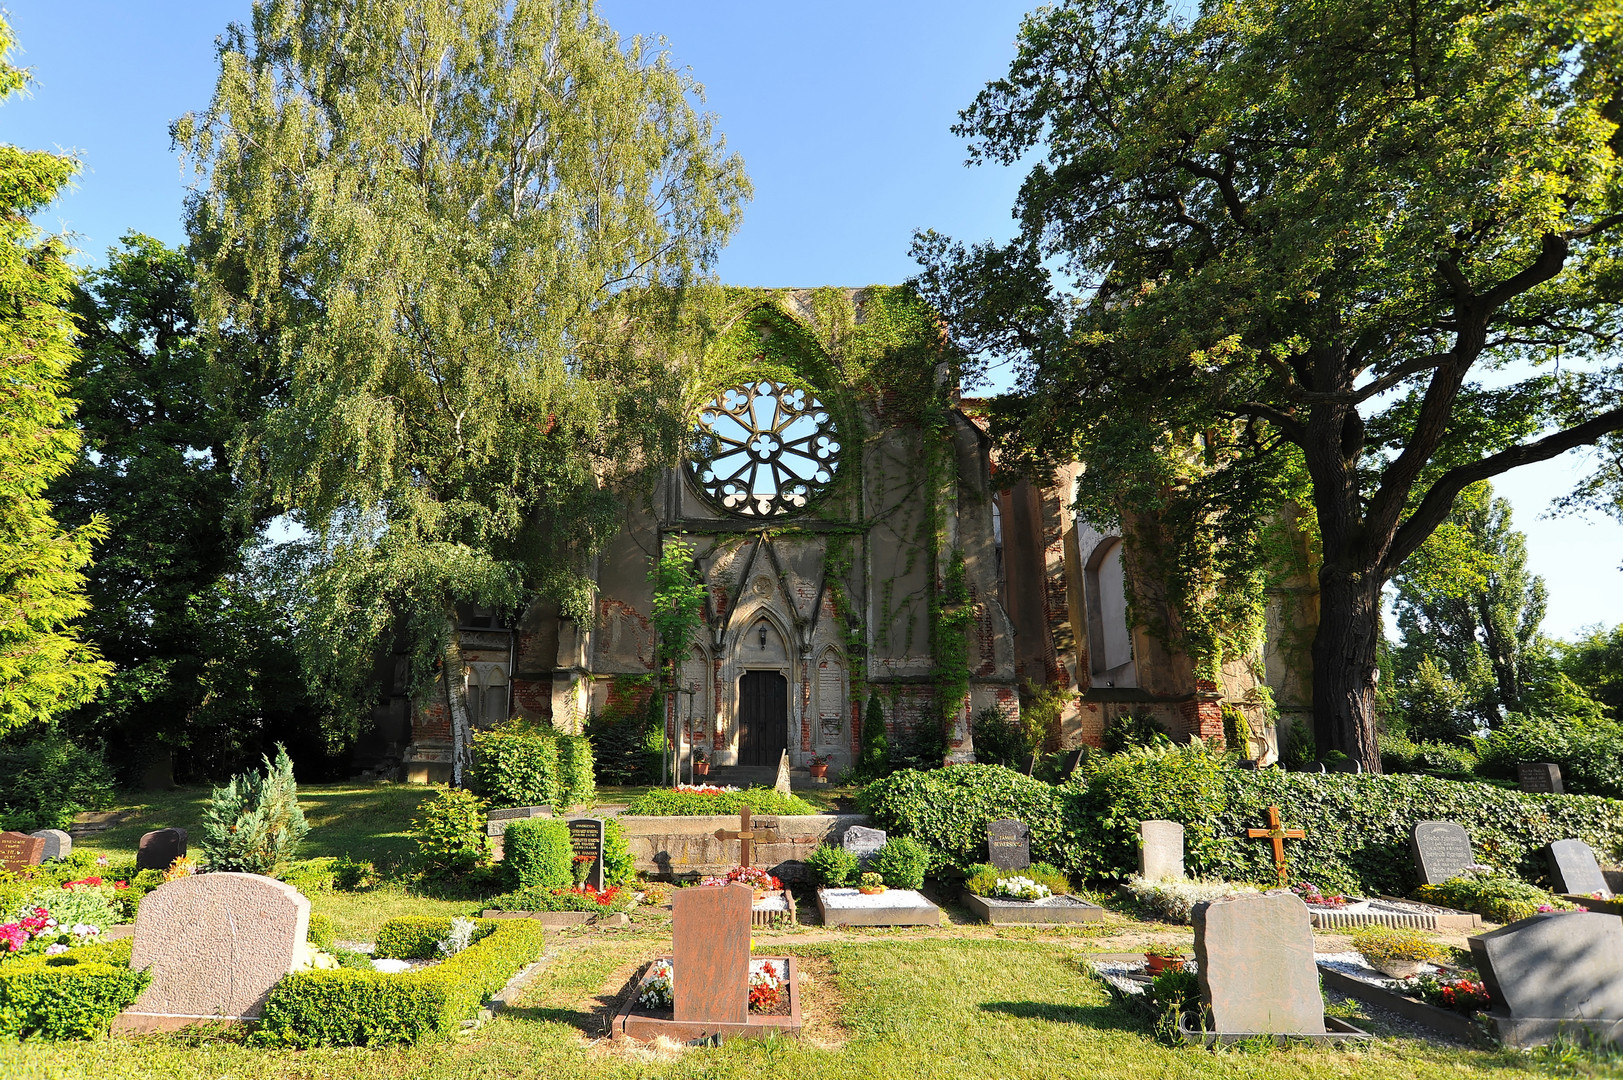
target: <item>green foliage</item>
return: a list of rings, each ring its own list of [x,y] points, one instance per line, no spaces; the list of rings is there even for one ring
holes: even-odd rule
[[[113,1019],[137,998],[152,979],[149,973],[130,970],[132,942],[127,940],[82,946],[56,956],[36,955],[0,963],[0,1039],[90,1039],[105,1035]]]
[[[976,763],[1018,768],[1040,743],[1034,744],[1023,727],[1012,720],[995,706],[990,706],[975,714],[972,721],[971,731]]]
[[[870,696],[861,728],[859,757],[854,771],[858,780],[876,779],[885,775],[890,771],[890,748],[882,702],[879,694],[875,693]]]
[[[1561,673],[1565,675],[1589,697],[1602,705],[1611,720],[1623,722],[1623,623],[1609,631],[1600,626],[1592,627],[1575,643],[1556,643],[1557,660]]]
[[[592,712],[583,730],[591,744],[596,782],[618,785],[652,784],[659,782],[663,743],[660,718],[661,695],[654,692],[652,676],[622,676],[614,676],[607,703],[601,712]]]
[[[482,920],[477,943],[436,965],[414,972],[395,975],[348,969],[295,972],[282,978],[272,990],[259,1027],[250,1038],[261,1045],[304,1047],[412,1043],[427,1037],[448,1035],[523,966],[536,960],[544,947],[544,928],[530,920],[505,920],[497,924]],[[438,919],[438,941],[449,929],[450,919]],[[380,955],[386,932],[394,924],[386,924],[379,932]],[[428,952],[419,958],[434,956],[432,940]]]
[[[17,920],[43,906],[59,924],[67,928],[79,922],[104,929],[123,920],[123,908],[111,879],[104,879],[106,884],[99,886],[80,885],[65,889],[56,883],[37,886],[6,912],[6,921]]]
[[[417,855],[425,873],[432,878],[467,874],[489,858],[489,843],[486,831],[486,806],[475,794],[464,790],[448,788],[440,790],[422,803],[412,822],[412,837],[417,847]]]
[[[1055,895],[1071,893],[1072,886],[1067,875],[1051,865],[1035,861],[1031,866],[1023,870],[1002,870],[985,863],[975,864],[965,868],[965,889],[978,896],[991,896],[997,892],[997,880],[1022,876],[1048,888]]]
[[[379,928],[375,936],[374,953],[377,957],[411,960],[431,960],[441,958],[437,943],[448,935],[451,925],[451,917],[420,916],[390,919]],[[499,927],[499,921],[478,919],[473,939],[476,943]]]
[[[1442,670],[1430,656],[1424,656],[1418,663],[1411,674],[1400,682],[1397,691],[1397,702],[1404,728],[1413,738],[1425,741],[1459,740],[1473,732],[1479,719],[1464,711],[1471,692]],[[1480,659],[1480,653],[1472,653],[1473,658]]]
[[[1148,714],[1131,713],[1109,717],[1106,721],[1100,745],[1106,754],[1118,754],[1130,749],[1147,747],[1164,748],[1172,745],[1171,740],[1164,729]]]
[[[906,836],[890,837],[872,858],[870,869],[880,874],[887,887],[916,890],[922,887],[926,873],[930,866],[931,858],[930,852],[917,842]]]
[[[1419,773],[1451,779],[1464,780],[1474,779],[1478,763],[1477,755],[1470,747],[1449,743],[1421,741],[1415,742],[1404,736],[1382,733],[1379,738],[1383,773]]]
[[[533,886],[493,897],[483,903],[484,908],[505,911],[580,912],[597,914],[629,910],[635,903],[635,890],[621,888],[609,903],[600,903],[600,897],[609,893],[606,887],[604,894],[595,894],[572,888]]]
[[[510,721],[491,730],[476,732],[472,739],[474,788],[494,809],[538,805],[562,808],[568,805],[561,800],[560,765],[560,741],[554,734],[522,721]]]
[[[967,584],[966,568],[962,549],[954,548],[941,574],[942,584],[931,604],[931,638],[934,663],[933,676],[942,737],[941,756],[935,756],[933,743],[919,751],[925,765],[938,764],[945,756],[947,731],[963,708],[970,686],[969,653],[970,641],[975,614]]]
[[[1200,742],[1182,746],[1152,747],[1091,759],[1086,787],[1078,792],[1066,812],[1089,823],[1086,831],[1074,841],[1062,865],[1091,879],[1122,876],[1129,868],[1136,868],[1139,845],[1138,824],[1145,819],[1184,821],[1186,862],[1194,868],[1215,849],[1217,836],[1210,821],[1223,812],[1226,801],[1224,776],[1236,774]]]
[[[0,735],[50,720],[91,699],[112,670],[71,626],[89,608],[84,579],[93,543],[108,536],[107,522],[98,516],[71,530],[57,524],[45,495],[47,485],[67,471],[79,447],[66,375],[74,357],[67,303],[74,274],[66,244],[57,237],[43,238],[30,219],[46,207],[79,169],[76,159],[0,146],[0,296],[7,298],[0,316],[0,356],[5,357],[3,403],[0,407]],[[0,17],[0,101],[27,87],[29,74],[9,64],[14,40],[9,24]]]
[[[878,825],[896,836],[910,836],[925,846],[931,856],[930,869],[938,870],[948,866],[966,866],[987,861],[987,825],[1002,818],[1018,818],[1032,828],[1032,856],[1065,866],[1059,789],[1006,768],[980,765],[956,765],[940,770],[901,770],[864,788],[859,795],[859,806],[874,817]]]
[[[1509,923],[1536,915],[1540,907],[1558,910],[1572,910],[1576,905],[1532,884],[1506,875],[1488,875],[1479,877],[1456,877],[1439,884],[1418,886],[1413,893],[1414,898],[1423,902],[1476,913],[1491,921]]]
[[[1374,966],[1391,961],[1408,961],[1433,962],[1445,958],[1445,950],[1423,933],[1412,928],[1371,925],[1358,929],[1351,936],[1353,949]]]
[[[1252,733],[1248,719],[1242,711],[1233,705],[1226,702],[1221,706],[1225,747],[1248,759],[1251,755],[1250,748]]]
[[[1514,779],[1520,762],[1547,761],[1562,765],[1563,788],[1570,793],[1623,798],[1623,724],[1602,720],[1585,723],[1510,714],[1496,730],[1477,742],[1479,758],[1478,772],[1487,777]]]
[[[510,822],[504,836],[504,854],[501,866],[503,880],[513,889],[564,887],[573,883],[573,853],[568,826],[561,821],[542,818],[532,818]]]
[[[820,813],[818,808],[795,795],[781,795],[769,787],[753,787],[741,791],[710,794],[656,788],[644,793],[631,801],[623,812],[624,816],[673,816],[736,815],[740,809],[747,806],[756,815],[808,815]]]
[[[316,912],[309,914],[307,933],[307,941],[318,948],[324,950],[332,950],[335,940],[335,929],[333,921],[329,916]]]
[[[572,807],[591,803],[596,798],[595,767],[591,742],[583,736],[558,735],[559,778],[559,809],[567,810]]]
[[[694,546],[673,537],[665,542],[649,570],[649,582],[652,592],[652,604],[649,620],[656,632],[656,655],[658,669],[674,680],[674,667],[685,660],[704,622],[704,604],[707,598],[707,591],[694,565]],[[674,682],[668,688],[675,690]]]
[[[604,817],[604,886],[627,885],[635,880],[635,859],[631,852],[625,836],[624,827],[617,816]]]
[[[98,749],[81,748],[59,731],[55,729],[0,739],[0,776],[7,778],[0,790],[0,831],[31,832],[47,828],[65,829],[77,812],[105,807],[112,800],[112,774]]]
[[[245,773],[232,778],[225,787],[215,789],[204,811],[200,846],[210,869],[272,875],[278,864],[290,858],[309,831],[299,804],[292,763],[284,748],[278,744],[275,760],[264,759],[264,774]]]
[[[846,850],[843,845],[822,843],[803,860],[809,880],[815,885],[830,887],[842,887],[851,885],[859,872],[860,862],[855,854]]]

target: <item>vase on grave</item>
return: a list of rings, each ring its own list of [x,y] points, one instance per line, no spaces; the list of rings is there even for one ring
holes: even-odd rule
[[[1182,970],[1186,958],[1182,956],[1167,956],[1151,953],[1145,953],[1146,965],[1146,973],[1152,977],[1167,971],[1177,971]]]

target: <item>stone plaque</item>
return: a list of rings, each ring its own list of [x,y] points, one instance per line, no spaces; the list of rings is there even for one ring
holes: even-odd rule
[[[1275,891],[1269,893],[1232,896],[1196,905],[1193,915],[1200,992],[1210,1007],[1218,1033],[1320,1034],[1326,1031],[1310,914],[1303,900],[1289,892]],[[1613,918],[1623,931],[1623,922]]]
[[[235,1020],[258,1016],[273,985],[302,961],[308,928],[309,901],[293,887],[265,876],[232,872],[215,872],[182,877],[158,887],[141,900],[136,918],[131,966],[134,970],[150,969],[153,980],[131,1008],[119,1017],[113,1030],[128,1032],[170,1030],[208,1020]]]
[[[138,869],[150,869],[167,870],[175,859],[186,854],[188,847],[187,830],[180,828],[167,828],[145,833],[139,841],[136,863]]]
[[[528,806],[490,811],[487,816],[487,835],[491,837],[504,836],[507,828],[514,820],[527,820],[533,818],[551,818],[552,808],[544,806]]]
[[[567,821],[573,853],[576,859],[590,858],[592,862],[584,884],[599,891],[604,889],[604,866],[603,857],[604,835],[604,821],[596,818],[577,818]]]
[[[1151,881],[1180,880],[1185,877],[1184,862],[1185,828],[1180,822],[1149,820],[1140,822],[1139,876]]]
[[[674,1020],[744,1024],[748,1019],[750,933],[753,890],[736,882],[727,886],[677,889],[672,894]]]
[[[1518,763],[1518,778],[1521,791],[1529,793],[1564,793],[1560,768],[1559,764],[1546,762],[1532,763]]]
[[[1611,899],[1612,893],[1592,849],[1579,839],[1563,839],[1548,845],[1545,850],[1549,870],[1556,892],[1589,897],[1599,893],[1602,899]]]
[[[1623,1019],[1623,921],[1614,915],[1569,912],[1538,914],[1468,940],[1475,962],[1494,1004],[1494,1011],[1520,1018],[1571,1019]]]
[[[846,850],[856,855],[861,863],[865,865],[879,849],[883,847],[887,839],[887,834],[882,830],[856,825],[852,825],[847,828],[843,838],[843,845]]]
[[[1472,850],[1469,835],[1463,827],[1453,822],[1428,821],[1415,824],[1411,830],[1410,849],[1420,884],[1438,884],[1461,875],[1467,867],[1476,863]]]
[[[42,838],[18,832],[0,833],[0,869],[15,871],[26,867],[40,864],[44,857],[46,841]]]
[[[1001,870],[1023,870],[1030,867],[1030,828],[1025,823],[1011,819],[1004,819],[988,824],[988,845],[990,861],[993,866]]]
[[[29,835],[46,841],[42,860],[65,859],[72,853],[72,838],[68,832],[57,829],[47,829],[34,832]]]

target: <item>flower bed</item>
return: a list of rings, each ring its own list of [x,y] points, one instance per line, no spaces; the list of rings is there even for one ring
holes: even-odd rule
[[[1487,1035],[1482,1018],[1489,1004],[1486,986],[1463,973],[1438,971],[1429,965],[1412,979],[1390,980],[1373,968],[1356,952],[1321,955],[1316,958],[1324,986],[1399,1014],[1449,1036],[1466,1041],[1486,1041]]]
[[[572,912],[596,914],[626,911],[636,905],[636,894],[631,890],[617,885],[600,891],[588,887],[574,888],[556,888],[534,887],[500,895],[486,902],[486,911],[521,912]]]
[[[747,808],[757,815],[818,815],[817,807],[794,795],[782,795],[768,787],[753,787],[745,790],[675,790],[659,788],[651,789],[628,804],[621,816],[676,816],[737,815],[740,809]]]
[[[679,1020],[674,1017],[674,964],[669,956],[654,960],[642,973],[611,1022],[611,1036],[650,1040],[661,1036],[683,1043],[703,1038],[762,1037],[770,1033],[796,1035],[802,1028],[796,960],[786,956],[751,957],[747,1005],[744,1023],[701,1020]]]

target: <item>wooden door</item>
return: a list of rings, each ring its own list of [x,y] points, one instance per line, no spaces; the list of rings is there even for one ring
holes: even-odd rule
[[[780,672],[752,671],[744,674],[740,681],[739,735],[739,765],[776,767],[787,744],[788,726],[788,694],[787,679]]]

